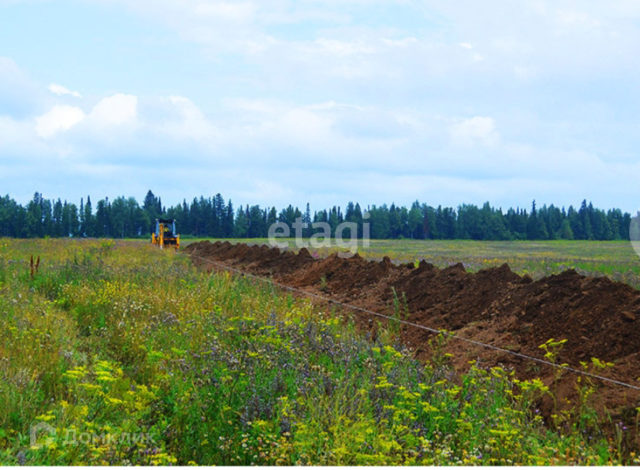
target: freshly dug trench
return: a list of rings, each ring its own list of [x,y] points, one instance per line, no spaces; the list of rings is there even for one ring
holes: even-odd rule
[[[189,245],[184,251],[191,254],[194,264],[205,266],[208,259],[260,276],[269,276],[277,282],[386,315],[391,315],[394,296],[405,300],[411,323],[454,332],[459,336],[542,359],[545,353],[538,347],[551,338],[567,340],[556,360],[582,370],[581,362],[590,363],[592,357],[615,364],[615,369],[604,372],[607,377],[638,386],[640,373],[640,292],[629,286],[603,277],[587,277],[570,270],[534,281],[528,275],[519,276],[506,265],[473,273],[467,272],[461,263],[442,269],[436,267],[423,260],[416,269],[413,265],[394,265],[388,257],[379,262],[366,260],[357,255],[347,260],[334,254],[324,259],[314,259],[305,248],[297,254],[268,247],[205,241]],[[549,385],[555,383],[558,401],[576,400],[575,374],[565,373],[559,382],[554,382],[555,369],[515,356],[451,339],[446,348],[454,357],[454,365],[461,369],[468,367],[468,362],[478,359],[487,366],[500,364],[513,368],[521,378],[540,377]],[[600,406],[614,411],[616,419],[630,419],[639,403],[640,395],[637,391],[604,382],[593,383],[599,387]],[[403,325],[400,336],[419,358],[426,358],[429,353],[426,344],[432,334],[424,330]],[[378,318],[359,313],[354,318],[364,328],[375,328]]]

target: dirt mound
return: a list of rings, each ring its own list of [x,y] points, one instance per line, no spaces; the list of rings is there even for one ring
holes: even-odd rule
[[[469,274],[461,263],[441,270],[423,260],[415,269],[413,265],[394,265],[388,257],[379,262],[366,260],[357,255],[347,259],[334,254],[324,259],[314,259],[304,247],[298,254],[267,247],[240,244],[200,242],[188,246],[184,251],[193,255],[194,263],[205,266],[208,259],[260,275],[269,275],[279,282],[383,314],[392,314],[394,302],[399,302],[409,314],[408,320],[413,323],[454,332],[459,336],[542,359],[545,353],[538,347],[550,338],[568,340],[557,357],[559,361],[581,370],[581,362],[590,362],[592,357],[616,364],[615,370],[604,373],[611,378],[637,385],[640,374],[640,292],[627,285],[604,278],[585,277],[571,270],[534,281],[528,276],[519,276],[506,265]],[[508,354],[453,340],[447,345],[458,366],[465,367],[469,361],[480,358],[487,366],[501,363],[513,367],[521,376],[540,376],[550,385],[556,370]],[[601,395],[609,408],[616,408],[622,417],[638,404],[638,393],[633,390],[599,382]],[[418,357],[427,353],[426,344],[432,333],[403,325],[401,339],[416,351]],[[565,386],[557,391],[561,398],[575,395],[575,376],[563,378]],[[365,328],[375,328],[377,318],[358,314],[357,321]]]

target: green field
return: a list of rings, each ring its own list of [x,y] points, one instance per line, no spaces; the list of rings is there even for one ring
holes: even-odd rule
[[[143,242],[114,242],[110,240],[0,240],[0,464],[55,465],[154,465],[397,464],[484,465],[509,464],[640,464],[628,447],[629,434],[625,428],[606,435],[591,406],[595,385],[583,382],[583,401],[545,425],[534,403],[543,394],[552,393],[537,380],[520,382],[501,369],[472,368],[467,375],[456,374],[440,351],[442,338],[432,344],[433,360],[425,364],[417,363],[399,343],[394,329],[383,331],[374,343],[357,332],[354,326],[326,311],[267,286],[224,274],[208,274],[193,267],[187,257],[171,250],[161,251]],[[369,255],[378,256],[411,244],[414,257],[428,248],[411,242],[375,246]],[[48,426],[30,443],[30,428]],[[31,256],[42,259],[37,270],[30,267]]]
[[[569,268],[575,269],[582,274],[596,276],[606,275],[614,280],[624,282],[640,290],[640,259],[628,241],[482,241],[460,240],[451,241],[431,240],[371,240],[368,248],[358,247],[358,254],[369,259],[379,259],[388,255],[392,260],[404,263],[424,259],[440,267],[462,262],[467,270],[474,271],[489,267],[496,267],[508,262],[512,270],[520,275],[528,273],[535,279],[552,274],[557,274]],[[251,240],[228,240],[233,243],[238,242],[268,244],[268,239],[255,239]],[[319,256],[325,256],[336,249],[311,250],[311,252],[317,251]],[[286,239],[291,248],[295,250],[295,240]],[[187,240],[187,244],[195,240]]]

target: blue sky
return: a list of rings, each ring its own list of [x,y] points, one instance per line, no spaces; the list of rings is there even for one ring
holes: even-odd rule
[[[529,207],[532,200],[566,206],[590,199],[598,207],[638,208],[640,121],[640,2],[628,0],[606,2],[558,0],[484,1],[287,0],[233,1],[201,0],[0,0],[0,191],[26,203],[35,191],[75,202],[88,194],[96,198],[134,195],[140,202],[149,188],[162,197],[165,205],[219,192],[237,204],[285,205],[310,203],[316,209],[353,200],[366,204],[425,202],[453,206],[468,203]]]

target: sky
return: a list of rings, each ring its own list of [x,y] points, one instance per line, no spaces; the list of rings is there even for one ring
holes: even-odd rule
[[[319,209],[352,201],[364,204],[409,204],[416,200],[436,206],[491,203],[494,207],[530,207],[532,203],[578,206],[584,198],[603,208],[616,207],[635,212],[639,206],[640,158],[640,0],[539,0],[459,0],[452,2],[429,0],[0,0],[0,192],[25,205],[36,192],[78,204],[81,197],[134,196],[140,203],[149,188],[168,206],[219,192],[234,203],[281,207],[291,204]]]

